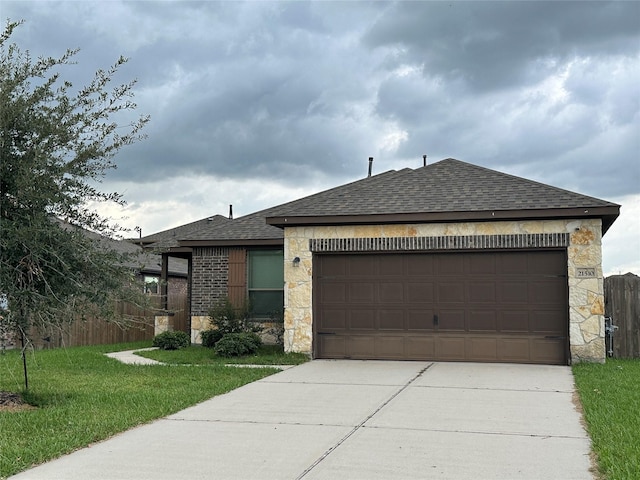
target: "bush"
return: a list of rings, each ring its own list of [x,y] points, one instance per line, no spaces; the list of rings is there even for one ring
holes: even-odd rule
[[[190,337],[187,333],[180,331],[167,331],[155,336],[152,344],[154,347],[158,347],[163,350],[176,350],[190,346]]]
[[[202,345],[206,347],[213,348],[226,334],[247,333],[257,333],[262,331],[262,325],[249,321],[250,307],[246,304],[240,308],[234,307],[227,296],[219,300],[209,311],[212,328],[201,332]]]
[[[210,330],[205,330],[200,333],[201,338],[202,342],[202,346],[209,348],[213,348],[218,341],[225,335],[221,330],[215,329],[208,329]]]
[[[256,353],[262,344],[260,337],[256,333],[248,332],[242,333],[230,333],[223,336],[216,344],[214,348],[215,351],[219,356],[226,357],[242,356]]]

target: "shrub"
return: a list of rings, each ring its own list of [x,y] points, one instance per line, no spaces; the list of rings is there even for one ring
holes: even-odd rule
[[[180,331],[166,331],[155,336],[152,344],[154,347],[158,347],[163,350],[176,350],[190,346],[190,337],[187,333]]]
[[[218,341],[225,335],[221,330],[215,329],[208,329],[210,330],[205,330],[200,333],[201,338],[202,342],[202,346],[209,348],[213,348]]]
[[[230,333],[223,336],[216,344],[214,348],[215,352],[220,356],[227,357],[241,356],[256,353],[262,343],[260,338],[256,333],[248,332],[243,333]]]
[[[202,344],[207,347],[212,348],[227,334],[246,333],[257,333],[262,331],[262,326],[255,322],[249,320],[250,307],[247,303],[243,307],[237,308],[233,306],[228,297],[223,297],[209,311],[209,315],[212,328],[201,332]]]

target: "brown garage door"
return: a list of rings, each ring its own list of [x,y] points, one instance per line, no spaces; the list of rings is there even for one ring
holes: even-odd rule
[[[568,344],[568,293],[565,251],[491,252],[475,253],[319,255],[314,258],[314,289],[314,354],[316,358],[386,359],[501,362],[566,364]]]

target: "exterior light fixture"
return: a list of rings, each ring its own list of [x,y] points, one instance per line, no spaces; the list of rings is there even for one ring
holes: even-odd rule
[[[293,260],[293,267],[299,267],[300,263],[300,257],[298,257],[296,256]]]

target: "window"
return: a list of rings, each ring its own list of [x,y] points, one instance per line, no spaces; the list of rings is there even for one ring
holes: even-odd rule
[[[284,257],[283,250],[250,250],[248,253],[248,292],[253,316],[256,318],[269,318],[276,314],[281,314],[284,303]]]
[[[144,292],[148,294],[159,294],[159,277],[151,276],[144,276]]]

